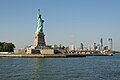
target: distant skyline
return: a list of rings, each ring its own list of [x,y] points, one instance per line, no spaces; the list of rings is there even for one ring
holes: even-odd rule
[[[37,9],[40,8],[41,13],[44,20],[44,31],[47,45],[51,45],[58,44],[56,45],[62,44],[66,46],[73,44],[77,46],[78,47],[80,47],[80,43],[82,43],[86,46],[88,45],[86,44],[92,45],[95,43],[100,43],[100,39],[103,38],[103,43],[104,46],[108,45],[108,38],[112,38],[113,40],[113,49],[116,50],[120,50],[120,39],[119,35],[120,25],[120,0],[11,0],[0,0],[0,41],[11,42],[15,44],[17,49],[18,48],[23,48],[28,45],[32,45],[33,44],[34,34],[36,30],[37,26]]]

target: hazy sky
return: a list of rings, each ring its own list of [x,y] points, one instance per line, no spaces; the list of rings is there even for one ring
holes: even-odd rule
[[[18,48],[24,48],[25,46],[33,44],[34,32],[36,31],[37,23],[37,9],[40,8],[41,10],[42,17],[45,21],[44,26],[44,30],[46,39],[46,43],[51,45],[56,44],[64,44],[65,46],[69,45],[74,44],[77,46],[79,46],[81,42],[85,45],[90,44],[91,46],[94,42],[98,43],[100,42],[100,38],[102,37],[104,41],[104,45],[108,45],[108,38],[113,38],[114,48],[116,50],[120,49],[120,34],[119,36],[120,30],[120,0],[0,0],[0,41],[6,41],[13,42],[16,46]]]

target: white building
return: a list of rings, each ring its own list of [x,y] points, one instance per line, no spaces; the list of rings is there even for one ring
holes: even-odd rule
[[[109,38],[108,41],[108,50],[112,51],[112,47],[113,43],[112,42],[112,38]]]
[[[69,45],[69,51],[74,51],[75,49],[75,45]]]

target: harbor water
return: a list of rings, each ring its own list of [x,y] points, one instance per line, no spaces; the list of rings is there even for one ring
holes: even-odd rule
[[[0,58],[0,80],[120,80],[120,54],[114,54],[114,56],[89,56],[85,57],[69,58]]]

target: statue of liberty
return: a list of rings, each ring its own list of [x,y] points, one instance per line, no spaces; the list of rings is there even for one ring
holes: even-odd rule
[[[37,49],[41,49],[45,47],[46,45],[45,40],[45,36],[43,31],[43,27],[44,19],[43,21],[40,13],[40,9],[38,9],[37,18],[37,27],[34,37],[34,44],[33,44],[36,49],[39,48]]]
[[[43,24],[44,20],[42,20],[40,12],[40,9],[38,9],[37,22],[37,28],[36,32],[39,33],[43,33]]]

